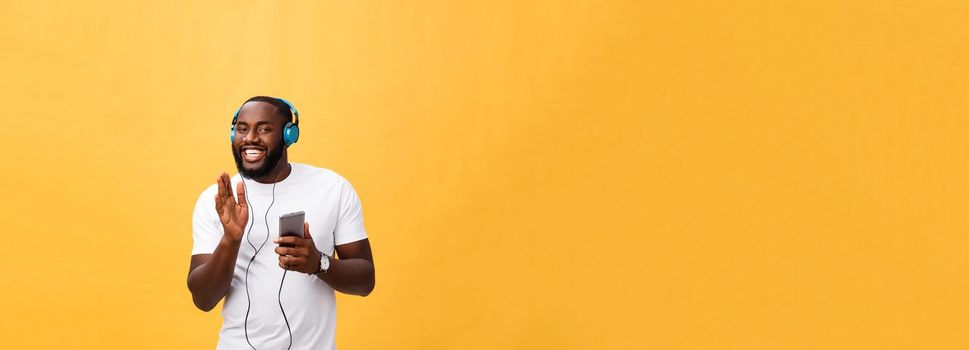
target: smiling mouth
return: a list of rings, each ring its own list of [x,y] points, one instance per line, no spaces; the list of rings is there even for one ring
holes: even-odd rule
[[[245,148],[241,151],[242,159],[246,162],[250,163],[254,163],[260,161],[265,158],[266,154],[266,150],[259,148]]]

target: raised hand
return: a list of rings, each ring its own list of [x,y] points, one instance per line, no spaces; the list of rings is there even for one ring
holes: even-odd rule
[[[247,204],[244,184],[240,181],[237,185],[238,204],[232,195],[230,177],[226,172],[222,172],[217,178],[218,192],[215,197],[215,206],[225,233],[228,236],[236,241],[241,241],[244,230],[248,222],[249,209]]]
[[[279,256],[279,266],[286,270],[291,270],[311,274],[319,271],[322,253],[317,250],[312,237],[309,232],[308,223],[304,223],[304,237],[284,236],[274,239],[274,243],[280,245],[274,250]]]

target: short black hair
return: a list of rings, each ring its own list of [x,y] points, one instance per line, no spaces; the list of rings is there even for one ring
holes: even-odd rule
[[[286,125],[286,123],[293,121],[293,115],[289,105],[284,102],[280,99],[272,97],[266,96],[253,96],[245,101],[243,104],[250,102],[263,102],[268,103],[274,106],[276,110],[276,114],[284,119],[282,125]],[[240,106],[241,111],[242,106]]]

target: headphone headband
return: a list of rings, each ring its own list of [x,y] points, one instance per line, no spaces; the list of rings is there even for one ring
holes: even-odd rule
[[[298,127],[299,121],[299,115],[297,109],[288,100],[281,98],[275,98],[286,104],[289,108],[293,117],[293,125],[297,125]]]
[[[266,96],[268,97],[276,99],[282,102],[287,105],[290,110],[293,119],[292,124],[298,126],[299,122],[299,115],[298,111],[291,102],[285,99],[276,97]],[[233,126],[237,122],[238,116],[241,111],[241,105],[234,114],[232,121]]]

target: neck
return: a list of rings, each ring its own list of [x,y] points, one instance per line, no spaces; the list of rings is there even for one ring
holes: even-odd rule
[[[279,182],[285,179],[290,175],[292,167],[288,162],[284,155],[270,173],[262,177],[251,179],[259,183],[268,184]]]

